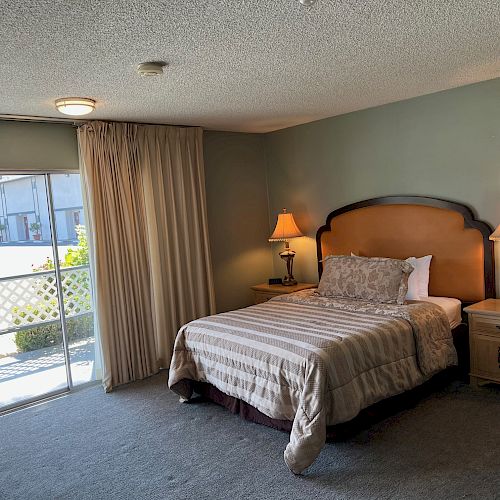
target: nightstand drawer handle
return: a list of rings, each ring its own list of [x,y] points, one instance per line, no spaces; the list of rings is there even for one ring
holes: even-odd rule
[[[499,368],[500,370],[500,345],[498,348],[498,355],[497,360]]]
[[[498,329],[500,329],[500,325],[496,325],[494,326]]]

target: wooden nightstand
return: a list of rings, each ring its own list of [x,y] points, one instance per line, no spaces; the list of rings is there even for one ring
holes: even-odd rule
[[[465,308],[464,311],[468,313],[469,323],[470,361],[471,362],[470,381],[471,385],[476,386],[486,383],[491,382],[500,384],[500,299],[487,299],[487,300],[477,303]]]
[[[306,289],[315,288],[317,287],[317,284],[307,283],[299,283],[296,285],[287,286],[279,285],[259,284],[251,287],[254,293],[254,303],[257,304],[265,302],[274,297],[278,295],[286,294],[295,292]]]

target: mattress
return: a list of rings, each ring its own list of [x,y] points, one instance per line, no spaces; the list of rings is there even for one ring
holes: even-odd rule
[[[430,296],[425,298],[420,298],[421,301],[429,302],[437,305],[441,307],[445,312],[450,324],[451,330],[461,324],[462,320],[461,311],[462,302],[456,298],[442,297],[434,297]]]

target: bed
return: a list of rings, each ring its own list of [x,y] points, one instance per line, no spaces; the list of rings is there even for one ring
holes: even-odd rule
[[[215,398],[227,397],[241,404],[249,416],[258,421],[261,414],[278,428],[290,430],[290,441],[284,451],[285,462],[292,472],[299,474],[312,464],[324,445],[328,427],[350,421],[364,408],[419,386],[438,373],[456,364],[460,356],[454,346],[451,321],[457,322],[456,305],[447,311],[440,298],[457,299],[466,304],[494,296],[494,272],[489,225],[475,219],[469,208],[456,203],[424,197],[386,197],[353,204],[332,212],[317,233],[318,272],[321,279],[326,256],[357,254],[366,257],[385,257],[401,260],[413,255],[433,255],[429,283],[429,296],[437,297],[437,301],[413,301],[402,304],[383,304],[366,300],[318,295],[314,289],[277,297],[263,304],[195,320],[181,328],[176,339],[169,377],[169,387],[187,401],[201,387]]]

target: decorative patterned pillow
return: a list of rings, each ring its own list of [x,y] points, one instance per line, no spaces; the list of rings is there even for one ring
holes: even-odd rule
[[[425,298],[429,296],[428,292],[430,273],[430,266],[432,255],[428,255],[420,258],[413,257],[409,257],[405,260],[413,266],[414,270],[409,276],[408,283],[408,291],[406,296],[406,300],[420,300],[421,298]],[[350,256],[364,256],[357,253],[351,252]]]
[[[324,265],[322,276],[317,291],[318,295],[330,297],[362,299],[380,303],[403,304],[408,288],[408,278],[413,269],[412,265],[402,260],[386,258],[372,258],[352,256],[332,256],[326,257],[323,261]]]

